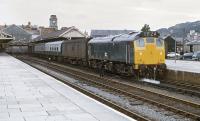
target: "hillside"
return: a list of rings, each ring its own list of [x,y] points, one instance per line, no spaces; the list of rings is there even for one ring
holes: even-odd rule
[[[172,36],[179,37],[185,37],[188,35],[186,34],[190,32],[190,30],[195,30],[196,32],[200,32],[200,21],[196,21],[194,22],[189,22],[177,24],[174,26],[167,28],[162,28],[158,30],[157,30],[161,35],[162,36],[169,35],[171,31],[172,35]]]

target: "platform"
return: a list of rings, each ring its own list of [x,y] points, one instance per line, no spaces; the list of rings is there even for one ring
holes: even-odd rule
[[[60,82],[52,77],[47,75],[28,65],[4,53],[0,53],[0,121],[135,121],[127,116],[87,96]]]
[[[166,60],[166,64],[168,69],[173,70],[182,71],[196,73],[200,73],[200,62],[198,61],[192,61],[178,60],[174,61],[176,60]]]

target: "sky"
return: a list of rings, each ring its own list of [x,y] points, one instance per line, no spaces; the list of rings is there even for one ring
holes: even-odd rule
[[[80,29],[84,30],[99,29],[121,29],[140,30],[144,24],[149,24],[152,30],[156,30],[160,28],[169,27],[174,25],[180,23],[191,21],[195,21],[200,20],[200,0],[0,0],[0,25],[8,24],[19,24],[17,25],[27,24],[29,20],[33,25],[49,26],[49,17],[53,14],[57,15],[59,28],[64,26],[67,27],[71,26],[75,26]]]

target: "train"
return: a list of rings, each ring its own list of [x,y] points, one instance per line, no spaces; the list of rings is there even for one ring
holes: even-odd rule
[[[90,38],[92,39],[85,38],[69,40],[61,40],[52,42],[36,43],[33,48],[33,53],[34,55],[48,58],[52,60],[64,61],[73,64],[77,64],[86,66],[97,69],[104,69],[110,72],[124,75],[133,76],[152,77],[156,75],[157,77],[162,76],[165,72],[166,68],[165,59],[165,50],[164,41],[159,37],[159,33],[155,31],[149,32],[132,32],[128,34],[124,34],[112,36],[104,37]]]

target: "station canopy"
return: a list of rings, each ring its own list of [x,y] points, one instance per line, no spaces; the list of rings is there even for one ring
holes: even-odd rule
[[[13,35],[10,35],[4,32],[0,31],[0,43],[7,43],[14,39],[12,36]]]

